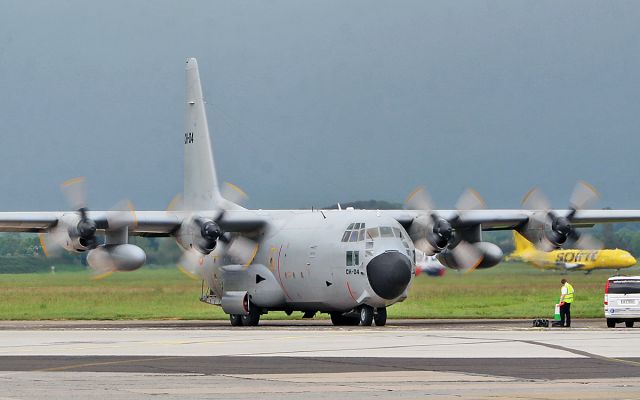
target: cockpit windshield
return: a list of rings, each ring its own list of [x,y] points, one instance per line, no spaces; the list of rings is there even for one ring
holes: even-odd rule
[[[385,226],[379,227],[374,227],[365,229],[365,223],[351,223],[344,233],[342,238],[342,242],[357,242],[365,240],[374,240],[378,238],[394,238],[405,239],[401,229],[394,227]]]

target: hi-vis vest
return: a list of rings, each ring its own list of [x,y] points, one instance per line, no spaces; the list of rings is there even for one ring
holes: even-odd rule
[[[564,298],[564,302],[568,303],[572,303],[574,299],[574,290],[572,286],[568,282],[564,284],[567,289],[567,294],[565,294]]]

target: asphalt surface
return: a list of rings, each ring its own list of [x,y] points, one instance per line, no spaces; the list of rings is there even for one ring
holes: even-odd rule
[[[512,358],[508,359],[492,358],[389,358],[363,357],[356,358],[326,357],[231,357],[221,356],[201,357],[195,356],[183,357],[179,356],[159,357],[95,356],[37,356],[15,357],[0,357],[0,371],[85,372],[111,372],[173,374],[231,375],[278,374],[359,373],[410,371],[428,371],[455,372],[517,378],[530,380],[589,379],[631,377],[640,377],[640,358],[607,360],[603,359],[582,359],[577,363],[575,359],[555,358]]]
[[[89,321],[77,320],[15,321],[0,321],[0,330],[31,330],[54,329],[129,329],[134,328],[157,329],[230,329],[229,320],[109,320]],[[532,319],[390,319],[384,329],[410,328],[423,329],[462,329],[466,330],[523,329],[532,328]],[[293,329],[305,329],[318,328],[333,329],[330,319],[263,320],[258,328],[239,328],[243,329],[276,329],[280,328]],[[584,328],[595,329],[606,328],[606,324],[603,318],[593,319],[573,319],[573,328]]]
[[[510,398],[565,399],[640,398],[640,337],[635,329],[606,329],[602,320],[575,320],[571,329],[549,328],[532,328],[530,320],[412,320],[392,321],[388,327],[333,327],[326,321],[269,321],[257,328],[231,328],[226,321],[32,321],[0,322],[0,399],[31,399],[35,396],[53,399],[84,398],[134,399],[143,398],[291,398],[324,399],[338,396],[359,399],[384,398]]]

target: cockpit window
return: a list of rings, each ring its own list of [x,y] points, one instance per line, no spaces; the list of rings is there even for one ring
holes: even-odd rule
[[[359,241],[363,241],[365,238],[365,230],[363,229],[362,228],[359,232],[358,242]]]
[[[365,223],[350,223],[347,229],[344,233],[341,242],[354,242],[363,241],[365,238],[364,231],[365,233]]]
[[[381,237],[394,237],[391,227],[380,227],[380,231]]]
[[[370,228],[366,230],[367,235],[367,239],[373,239],[378,237],[379,235],[379,231],[377,227],[373,228]]]
[[[399,228],[394,227],[393,229],[392,227],[395,236],[398,238],[402,238],[402,236],[401,232]]]

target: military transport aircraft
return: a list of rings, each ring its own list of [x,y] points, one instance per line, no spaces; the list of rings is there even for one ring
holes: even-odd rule
[[[515,250],[509,256],[510,260],[526,262],[538,268],[544,269],[565,270],[563,271],[574,270],[586,271],[588,273],[596,269],[613,269],[618,270],[636,265],[636,260],[629,252],[619,249],[567,249],[555,250],[548,252],[540,251],[528,240],[516,231],[513,231],[513,235]]]
[[[553,210],[547,206],[530,209],[486,210],[478,194],[470,190],[461,197],[456,210],[435,210],[425,191],[419,188],[408,197],[406,210],[248,210],[238,204],[239,190],[223,197],[216,175],[197,61],[191,57],[186,63],[187,90],[184,134],[184,189],[182,207],[163,211],[134,211],[126,203],[110,211],[89,211],[82,190],[82,180],[76,179],[63,184],[63,189],[73,204],[73,212],[0,212],[0,231],[40,233],[47,253],[62,249],[73,252],[86,252],[89,265],[97,274],[135,270],[144,264],[146,256],[141,248],[128,243],[129,235],[173,237],[184,250],[180,264],[193,274],[200,276],[208,284],[209,294],[204,300],[220,306],[228,314],[232,325],[257,326],[261,315],[271,311],[303,311],[308,318],[318,312],[329,313],[335,325],[385,325],[386,307],[405,299],[415,274],[415,247],[431,255],[436,254],[443,264],[456,269],[489,268],[500,262],[503,254],[497,246],[482,240],[482,230],[515,229],[541,249],[558,248],[569,238],[581,239],[576,227],[605,222],[640,221],[640,210],[586,210],[586,206],[596,196],[587,184],[578,184],[568,210]],[[104,235],[104,244],[98,239],[97,234]]]

